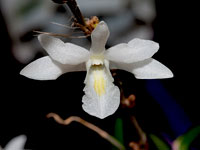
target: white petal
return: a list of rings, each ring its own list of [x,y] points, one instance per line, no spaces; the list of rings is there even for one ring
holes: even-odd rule
[[[151,58],[143,61],[142,61],[130,64],[118,63],[112,63],[111,69],[112,68],[116,68],[128,71],[134,74],[136,78],[141,79],[156,79],[169,78],[173,77],[173,73],[165,66],[159,62],[154,59]]]
[[[91,35],[92,42],[91,51],[90,49],[91,53],[97,54],[101,54],[100,53],[104,52],[106,43],[110,33],[107,25],[104,21],[101,21],[93,31]]]
[[[36,60],[25,67],[20,73],[20,74],[32,79],[41,80],[52,80],[56,79],[61,75],[64,73],[74,71],[84,71],[85,69],[85,65],[84,63],[77,65],[64,65],[54,61],[48,56],[46,56]]]
[[[106,71],[108,70],[104,67],[105,68],[99,69],[91,68],[89,74],[88,72],[88,77],[85,88],[84,87],[85,94],[82,100],[83,104],[82,106],[84,110],[85,111],[89,114],[93,116],[95,116],[102,119],[108,116],[113,114],[117,109],[119,107],[120,101],[120,92],[117,86],[114,85],[110,79],[109,75]]]
[[[38,36],[39,41],[42,46],[52,58],[60,63],[65,64],[69,64],[74,65],[79,64],[88,60],[89,56],[89,51],[79,46],[75,45],[71,43],[65,43],[59,39],[57,38],[52,37],[44,34],[42,34]]]
[[[25,143],[27,139],[25,135],[21,135],[19,136],[18,136],[14,138],[6,145],[5,150],[24,150]]]
[[[120,44],[119,44],[110,48],[106,51],[105,56],[107,59],[115,62],[124,63],[131,63],[141,61],[150,58],[157,52],[159,48],[159,44],[155,42],[148,40],[146,40],[138,39],[137,38],[132,40],[127,44],[124,43]]]
[[[110,81],[113,82],[114,82],[114,80],[110,71],[109,62],[109,61],[105,59],[104,62],[106,70],[107,73]]]

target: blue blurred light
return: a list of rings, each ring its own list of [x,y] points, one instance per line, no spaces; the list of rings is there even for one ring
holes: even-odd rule
[[[159,80],[147,80],[146,85],[147,90],[149,93],[160,106],[165,114],[172,129],[176,137],[184,133],[190,128],[192,124],[190,120],[186,114],[181,106],[175,101],[173,97],[170,96],[170,95]]]

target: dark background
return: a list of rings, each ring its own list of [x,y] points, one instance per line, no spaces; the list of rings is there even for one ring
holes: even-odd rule
[[[63,126],[56,123],[51,119],[47,119],[46,116],[49,112],[56,112],[64,118],[74,115],[79,116],[92,123],[113,134],[113,128],[115,120],[120,115],[124,120],[126,145],[134,136],[135,131],[130,125],[125,111],[121,108],[113,115],[103,120],[90,116],[83,111],[81,106],[82,104],[81,100],[83,93],[85,73],[69,73],[62,76],[57,81],[37,81],[31,80],[19,75],[20,70],[25,66],[17,61],[12,55],[11,50],[12,42],[9,38],[2,14],[0,17],[1,28],[1,57],[0,61],[1,66],[0,83],[1,88],[0,113],[0,145],[4,147],[9,140],[14,137],[21,134],[25,134],[28,138],[25,148],[38,149],[105,149],[110,149],[111,145],[106,141],[92,131],[77,123],[73,123],[68,126]],[[200,111],[198,103],[199,99],[199,65],[198,61],[199,41],[199,28],[197,24],[198,17],[197,10],[191,2],[179,0],[175,2],[171,0],[166,1],[156,0],[157,17],[154,23],[155,35],[154,40],[160,44],[160,51],[153,57],[170,68],[174,74],[174,78],[170,79],[160,80],[159,81],[171,96],[182,108],[192,124],[194,126],[200,123],[199,117]],[[174,138],[176,136],[161,108],[148,91],[146,86],[149,81],[145,80],[137,80],[130,74],[119,70],[120,75],[125,78],[122,80],[129,91],[125,94],[135,93],[137,102],[136,108],[129,112],[135,114],[144,131],[148,133],[156,133],[165,132]]]

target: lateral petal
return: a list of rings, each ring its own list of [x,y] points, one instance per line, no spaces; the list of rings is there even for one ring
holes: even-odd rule
[[[150,58],[143,61],[138,62],[130,64],[120,63],[111,63],[111,68],[120,69],[125,70],[134,74],[137,79],[157,79],[168,78],[172,78],[173,76],[173,74],[170,69],[169,69],[161,63],[154,59]]]
[[[118,87],[114,85],[110,79],[109,75],[107,73],[105,68],[101,70],[90,69],[90,72],[88,73],[88,77],[85,88],[84,89],[85,94],[82,99],[83,104],[82,106],[84,110],[85,111],[89,114],[91,115],[99,118],[102,119],[108,116],[113,114],[117,109],[119,107],[120,101],[120,92]]]
[[[67,72],[78,71],[85,71],[85,65],[84,63],[77,65],[64,65],[57,62],[53,60],[48,56],[44,56],[46,57],[43,57],[34,61],[21,70],[20,74],[29,78],[37,80],[52,80],[56,79],[61,75]]]
[[[42,46],[47,52],[50,56],[51,58],[59,62],[59,63],[66,64],[75,65],[79,64],[88,60],[89,56],[89,51],[84,48],[81,47],[77,45],[70,43],[65,43],[59,39],[57,38],[52,37],[44,34],[42,34],[38,36],[39,41]]]
[[[108,49],[105,53],[105,57],[109,60],[116,62],[123,63],[131,63],[141,61],[150,58],[157,52],[159,48],[159,44],[153,41],[140,39],[137,38],[132,40],[126,44],[125,43],[119,44]]]

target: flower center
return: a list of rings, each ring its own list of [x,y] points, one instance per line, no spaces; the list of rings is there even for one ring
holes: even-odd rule
[[[103,64],[104,59],[104,56],[102,55],[94,55],[90,56],[90,58],[93,66],[94,65],[103,65],[104,63]]]

